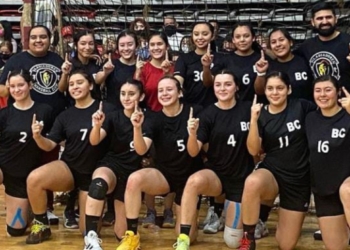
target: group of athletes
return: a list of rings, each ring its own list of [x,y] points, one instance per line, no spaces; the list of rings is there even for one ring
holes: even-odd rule
[[[234,53],[224,55],[211,50],[210,43],[214,35],[213,26],[206,22],[194,23],[192,30],[193,51],[179,55],[174,66],[168,55],[169,45],[166,35],[160,31],[150,34],[148,42],[151,59],[145,62],[136,56],[137,40],[135,33],[127,30],[120,33],[116,41],[116,48],[120,57],[114,60],[110,57],[101,67],[93,54],[95,43],[93,33],[79,31],[74,37],[76,52],[73,58],[61,58],[49,50],[50,32],[45,26],[34,26],[29,33],[29,50],[15,55],[8,61],[0,78],[0,96],[9,96],[8,106],[0,110],[0,182],[5,185],[7,233],[12,236],[24,236],[29,223],[28,212],[30,207],[34,217],[26,244],[37,244],[50,238],[51,232],[46,211],[47,191],[62,191],[79,190],[79,227],[84,236],[84,250],[102,250],[99,223],[107,195],[114,198],[115,216],[114,232],[120,243],[116,250],[140,250],[140,235],[138,231],[138,220],[144,193],[151,196],[175,193],[177,250],[188,250],[198,233],[197,220],[201,195],[213,197],[225,196],[225,213],[224,240],[228,247],[243,250],[255,250],[255,226],[261,220],[266,221],[276,196],[281,197],[276,237],[280,250],[293,249],[298,241],[312,191],[315,197],[316,213],[326,248],[330,250],[347,249],[349,240],[350,206],[350,155],[348,151],[350,147],[350,76],[349,35],[337,31],[335,11],[331,5],[322,2],[314,5],[312,12],[312,25],[319,35],[306,41],[297,49],[292,52],[293,40],[287,30],[276,28],[269,33],[268,46],[273,59],[266,55],[256,41],[254,31],[249,23],[237,23],[232,30],[232,40],[235,47]],[[142,167],[143,157],[150,157],[155,164],[150,167]],[[64,151],[58,160],[58,148],[64,145]],[[107,89],[106,95],[99,90],[102,83]]]

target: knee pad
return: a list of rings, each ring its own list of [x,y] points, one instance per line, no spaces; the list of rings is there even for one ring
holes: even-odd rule
[[[13,236],[11,237],[16,237],[23,236],[25,234],[27,227],[19,229],[14,228],[9,226],[8,224],[7,227],[7,231],[8,235]]]
[[[243,229],[236,229],[225,226],[224,233],[224,240],[226,244],[229,248],[237,248],[240,246],[240,242],[243,236]]]
[[[106,196],[108,189],[108,185],[104,179],[100,178],[95,178],[97,179],[93,179],[89,187],[89,190],[88,195],[92,198],[96,199],[97,200],[104,200]]]

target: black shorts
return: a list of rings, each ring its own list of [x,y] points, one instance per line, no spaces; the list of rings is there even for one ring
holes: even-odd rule
[[[222,188],[222,194],[225,194],[227,200],[239,203],[241,203],[245,180],[241,180],[233,177],[220,174],[216,173],[221,182]]]
[[[181,201],[183,193],[187,180],[189,176],[185,177],[181,176],[182,177],[176,177],[170,174],[163,170],[159,169],[158,169],[163,175],[168,183],[170,188],[170,192],[168,193],[175,193],[175,197],[174,201],[177,205],[181,206]]]
[[[343,205],[340,199],[339,193],[335,193],[330,195],[324,196],[320,196],[316,194],[314,194],[315,205],[316,211],[316,216],[318,217],[331,216],[335,216],[344,214],[344,210]]]
[[[27,187],[26,182],[27,177],[15,177],[7,174],[3,172],[3,184],[5,187],[5,193],[13,197],[25,199],[28,199],[27,191]]]
[[[263,163],[259,163],[256,169],[266,169],[270,171],[273,175],[278,184],[280,201],[280,207],[288,210],[302,212],[307,212],[309,206],[311,191],[310,180],[310,176],[306,175],[299,180],[294,180],[292,182],[283,177],[283,176],[267,166]]]
[[[124,197],[127,183],[129,175],[140,169],[134,170],[129,170],[120,166],[120,165],[115,162],[114,158],[107,155],[102,159],[102,160],[98,162],[97,167],[106,167],[112,170],[112,171],[116,177],[117,181],[116,186],[113,192],[113,196],[115,200],[120,200],[118,201],[124,202]]]
[[[92,173],[90,174],[86,174],[80,173],[75,170],[71,168],[70,169],[70,170],[73,176],[74,180],[74,184],[75,188],[79,189],[80,191],[84,191],[88,192],[89,191],[89,187],[91,183],[92,179]]]

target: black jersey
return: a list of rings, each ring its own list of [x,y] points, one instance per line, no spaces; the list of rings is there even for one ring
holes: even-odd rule
[[[208,161],[205,164],[215,171],[221,174],[234,177],[238,179],[243,179],[251,173],[254,167],[254,162],[247,149],[246,144],[249,128],[251,103],[239,101],[234,107],[228,110],[223,110],[219,108],[214,104],[206,108],[200,115],[200,123],[197,135],[198,140],[204,144],[209,142],[209,148],[207,154]]]
[[[35,168],[40,166],[43,151],[38,146],[33,138],[31,126],[32,125],[33,115],[35,114],[38,121],[44,121],[44,128],[41,134],[45,135],[47,131],[47,128],[51,127],[52,123],[52,108],[48,105],[35,102],[33,106],[26,110],[20,110],[16,108],[11,104],[5,108],[0,110],[0,168],[8,174],[17,177],[26,177]]]
[[[214,75],[220,72],[220,70],[227,69],[233,72],[238,82],[239,89],[238,93],[241,101],[252,101],[254,97],[255,92],[254,88],[254,84],[257,74],[255,67],[255,63],[261,58],[261,54],[254,51],[252,55],[246,56],[240,56],[235,53],[231,54],[222,54],[218,61],[218,63],[214,65],[212,71]]]
[[[201,168],[202,160],[198,157],[193,158],[188,154],[187,147],[188,134],[187,127],[187,122],[189,117],[190,105],[184,104],[183,108],[180,114],[174,117],[168,117],[161,111],[154,114],[151,119],[146,119],[144,127],[144,137],[152,139],[154,148],[154,155],[152,155],[157,169],[170,175],[178,178],[182,178],[186,179],[190,175],[196,170]],[[193,106],[193,113],[194,117],[197,117],[199,112],[202,109],[198,106]]]
[[[29,71],[33,79],[33,88],[31,91],[31,97],[36,102],[45,103],[51,106],[53,110],[53,117],[56,117],[59,113],[65,109],[66,101],[64,94],[57,89],[61,74],[61,67],[64,61],[58,54],[49,51],[44,57],[35,57],[27,52],[22,52],[11,57],[6,64],[3,73],[0,78],[0,83],[5,85],[9,71],[24,69],[23,70]]]
[[[65,145],[65,149],[60,159],[67,163],[68,166],[80,173],[86,174],[90,174],[95,170],[97,161],[101,159],[109,148],[108,138],[96,146],[92,146],[89,141],[89,137],[92,127],[92,116],[99,108],[99,102],[95,100],[89,107],[83,109],[77,108],[74,106],[69,108],[63,112],[57,117],[51,130],[48,136],[49,139],[57,143],[64,141],[66,141]],[[103,111],[107,114],[115,109],[113,105],[104,103],[103,107]]]
[[[338,192],[340,186],[345,179],[350,176],[350,155],[349,151],[350,147],[350,115],[343,109],[335,115],[331,117],[327,117],[323,116],[320,110],[312,112],[306,117],[306,131],[309,145],[312,183],[312,191],[319,195],[322,196],[333,194]]]
[[[114,69],[107,78],[105,82],[107,90],[107,97],[106,101],[115,105],[117,105],[117,108],[123,108],[121,103],[120,102],[119,94],[121,86],[126,82],[128,78],[133,78],[136,69],[136,65],[128,65],[124,64],[118,59],[114,60],[113,61]]]
[[[341,33],[336,37],[329,41],[321,41],[318,36],[308,39],[295,51],[302,56],[307,60],[315,78],[324,75],[331,75],[337,79],[340,83],[348,89],[350,89],[350,63],[346,58],[349,54],[350,35],[345,33]]]
[[[116,111],[109,114],[106,118],[106,120],[103,125],[103,129],[107,132],[107,136],[110,138],[111,142],[109,150],[108,155],[114,158],[114,162],[120,167],[129,170],[133,171],[139,169],[142,157],[137,154],[134,148],[133,135],[133,126],[131,122],[129,117],[124,114],[124,110],[120,109]],[[144,116],[147,116],[146,112]]]
[[[180,55],[176,62],[174,71],[174,75],[178,75],[184,78],[183,89],[184,87],[184,96],[183,98],[184,102],[191,104],[197,104],[205,107],[212,104],[217,100],[214,94],[213,87],[205,87],[203,84],[203,67],[201,61],[202,55],[195,54],[195,51],[192,51],[188,53],[180,54]],[[212,68],[220,57],[214,52],[214,61],[210,67]]]
[[[258,122],[260,138],[262,139],[262,146],[266,154],[266,156],[263,162],[275,171],[281,174],[290,181],[304,177],[309,171],[309,163],[308,159],[309,155],[308,150],[307,140],[305,132],[305,116],[311,111],[316,109],[316,107],[313,103],[300,99],[289,99],[286,108],[281,112],[277,114],[271,114],[268,110],[268,106],[263,106]]]
[[[278,71],[286,73],[289,77],[291,83],[292,91],[290,97],[299,98],[305,99],[313,102],[313,94],[312,85],[313,77],[308,65],[304,58],[297,55],[293,55],[295,56],[290,61],[286,62],[281,62],[274,60],[269,61],[269,72],[274,71]]]

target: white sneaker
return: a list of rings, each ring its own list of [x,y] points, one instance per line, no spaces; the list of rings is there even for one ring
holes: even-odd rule
[[[93,231],[89,231],[87,235],[84,237],[85,245],[84,250],[103,250],[100,245],[102,242],[102,240],[98,238],[98,237],[97,233]]]
[[[202,229],[210,222],[210,219],[212,215],[214,212],[214,206],[212,206],[208,208],[207,214],[203,222],[201,224],[200,222],[199,228]]]
[[[258,239],[268,236],[269,232],[267,227],[265,223],[259,219],[259,220],[256,226],[254,235],[255,239]]]
[[[47,210],[47,217],[49,221],[50,225],[58,225],[59,223],[59,217],[54,214],[54,213],[49,210]]]
[[[213,213],[210,220],[208,224],[206,224],[203,230],[203,233],[208,234],[214,234],[218,232],[221,224],[222,224],[220,219],[216,213]]]

